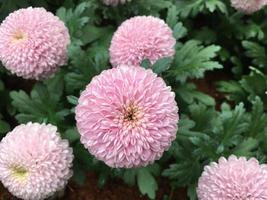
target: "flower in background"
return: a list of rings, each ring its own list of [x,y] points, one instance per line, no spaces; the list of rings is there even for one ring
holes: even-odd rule
[[[56,16],[42,8],[34,8],[30,7],[25,9],[20,9],[12,13],[4,20],[0,26],[0,59],[5,67],[13,73],[26,79],[35,79],[37,80],[49,77],[61,66],[65,64],[67,60],[67,46],[70,42],[68,30],[60,19]]]
[[[131,2],[131,0],[102,0],[105,5],[112,6],[116,6],[120,3],[121,4],[123,4],[127,2]]]
[[[52,125],[48,125],[35,123],[28,123],[16,127],[13,131],[9,132],[6,136],[0,143],[0,180],[7,189],[16,197],[26,200],[41,200],[46,198],[63,189],[72,175],[72,170],[71,170],[73,158],[72,150],[69,146],[68,141],[61,139],[56,127]]]
[[[199,200],[262,200],[267,199],[267,165],[260,165],[258,161],[254,157],[248,160],[244,157],[236,158],[238,157],[231,155],[228,160],[223,157],[219,159],[218,163],[213,162],[208,166],[206,166],[203,173],[199,180],[197,191],[198,197]]]
[[[237,10],[241,12],[243,12],[247,14],[251,14],[263,8],[267,3],[267,1],[265,0],[231,0],[231,5]]]
[[[168,25],[162,20],[158,18],[150,16],[137,16],[123,22],[116,32],[115,32],[111,42],[110,50],[110,60],[111,64],[115,67],[122,64],[131,65],[140,65],[143,59],[149,59],[151,63],[155,62],[159,59],[165,57],[171,57],[176,53],[174,48],[176,41],[172,34],[172,31]]]
[[[171,90],[171,88],[166,86],[164,80],[151,71],[140,67],[126,66],[121,66],[104,71],[98,76],[94,77],[90,83],[80,96],[78,105],[76,108],[76,116],[77,126],[81,136],[81,141],[91,154],[95,155],[97,159],[101,160],[111,167],[120,168],[127,168],[145,166],[153,162],[161,157],[164,151],[168,149],[176,136],[178,119],[178,108],[175,99],[175,95]]]

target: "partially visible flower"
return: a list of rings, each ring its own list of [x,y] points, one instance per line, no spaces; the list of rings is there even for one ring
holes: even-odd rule
[[[78,130],[81,135],[81,141],[91,154],[95,155],[97,159],[101,160],[111,167],[122,168],[127,168],[145,166],[153,162],[161,157],[164,151],[168,149],[176,136],[178,119],[178,108],[175,100],[175,96],[170,87],[166,86],[164,80],[151,71],[140,67],[126,66],[120,66],[118,67],[104,71],[98,76],[94,77],[90,83],[80,96],[78,105],[76,108],[76,118]]]
[[[258,161],[254,157],[248,160],[244,157],[236,158],[238,157],[231,155],[228,160],[223,157],[219,159],[218,163],[213,162],[208,166],[206,166],[203,173],[199,180],[197,191],[198,197],[199,200],[263,200],[267,199],[267,165],[264,164],[260,165]]]
[[[263,8],[267,3],[267,1],[265,0],[231,0],[231,5],[237,10],[241,12],[243,12],[247,14],[251,14]]]
[[[53,74],[58,68],[66,63],[67,59],[67,46],[70,42],[68,30],[60,19],[56,16],[42,8],[34,8],[30,7],[25,9],[20,9],[12,13],[4,20],[0,26],[0,59],[5,67],[13,73],[26,79],[37,79],[35,80],[46,78]]]
[[[150,16],[137,16],[123,22],[116,32],[115,32],[111,42],[110,50],[110,61],[114,67],[122,64],[131,65],[140,65],[143,59],[149,59],[153,63],[159,59],[165,57],[172,57],[175,52],[174,48],[176,41],[172,34],[172,31],[168,25],[162,20],[158,18]]]
[[[112,6],[117,6],[119,4],[123,4],[127,2],[131,2],[133,0],[102,0],[105,5]]]
[[[68,141],[61,139],[56,127],[52,125],[48,125],[35,123],[28,123],[16,127],[15,129],[7,134],[0,143],[0,180],[7,189],[16,197],[26,200],[41,200],[51,196],[56,192],[63,189],[72,175],[72,170],[71,170],[73,158],[72,150],[69,146]]]

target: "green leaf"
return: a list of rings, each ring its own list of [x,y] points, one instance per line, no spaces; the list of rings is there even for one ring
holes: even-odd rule
[[[69,114],[69,110],[62,108],[62,104],[59,101],[60,99],[57,93],[59,94],[63,91],[52,92],[50,93],[46,85],[40,83],[36,83],[32,91],[31,92],[30,97],[28,94],[21,90],[18,92],[14,91],[10,92],[10,96],[12,100],[11,105],[20,113],[16,115],[16,119],[21,123],[25,123],[29,121],[40,122],[48,122],[53,124],[57,124],[59,126],[64,126],[64,123],[57,123],[63,120]],[[54,91],[54,88],[50,88],[50,90]]]
[[[158,187],[157,183],[155,179],[151,174],[147,168],[140,168],[142,169],[138,169],[137,176],[137,181],[139,189],[143,195],[147,194],[150,199],[155,199],[156,195],[156,190],[157,192]]]
[[[76,128],[72,128],[74,129],[69,129],[64,133],[62,137],[66,139],[69,139],[67,140],[71,143],[78,141],[80,137],[80,135],[77,130]]]
[[[251,95],[249,96],[250,100],[252,100],[257,96],[264,97],[262,98],[267,100],[266,97],[267,97],[265,93],[267,90],[267,76],[258,70],[254,68],[250,68],[252,69],[252,71],[249,75],[243,76],[242,80],[240,80],[240,83],[241,85],[244,89],[246,91]]]
[[[10,125],[6,122],[2,120],[0,120],[0,134],[4,134],[8,132],[10,129]]]
[[[166,58],[162,58],[156,61],[156,62],[152,67],[153,71],[158,74],[159,74],[165,71],[169,68],[172,61],[172,58],[170,58],[164,57]]]
[[[124,172],[123,177],[123,179],[125,183],[131,186],[132,186],[134,185],[136,181],[137,171],[136,169],[128,169]]]
[[[197,101],[205,104],[206,105],[212,106],[215,105],[215,101],[212,97],[208,95],[203,93],[196,90],[196,86],[194,84],[190,83],[186,84],[181,86],[177,88],[176,92],[187,104],[191,104],[195,101]]]
[[[225,13],[227,13],[227,9],[225,5],[222,1],[218,0],[207,0],[206,2],[205,0],[205,5],[208,9],[210,12],[214,12],[217,9],[223,13],[227,14]]]
[[[177,22],[178,18],[177,14],[178,15],[177,7],[173,5],[169,7],[168,10],[166,21],[168,25],[172,28],[174,27]]]
[[[89,18],[90,17],[84,16],[82,15],[86,9],[90,7],[91,3],[89,2],[82,2],[74,9],[69,9],[67,10],[66,8],[62,7],[61,8],[57,10],[57,16],[63,21],[64,21],[67,26],[69,30],[69,32],[72,38],[77,38],[77,35],[83,26],[85,26],[87,22],[88,24]]]
[[[249,138],[245,140],[241,143],[237,145],[233,152],[234,155],[239,156],[245,156],[250,157],[251,155],[251,151],[257,148],[259,144],[258,140],[257,139]]]
[[[243,46],[246,50],[246,52],[245,52],[248,57],[253,59],[252,62],[255,65],[261,68],[267,67],[267,59],[266,52],[265,48],[254,42],[244,41],[242,43]]]
[[[187,29],[183,26],[184,25],[180,22],[176,24],[173,29],[173,35],[176,39],[177,40],[178,40],[184,37],[184,35],[185,37],[187,33]]]
[[[228,81],[221,81],[217,83],[218,87],[218,90],[221,92],[226,93],[226,97],[230,100],[234,100],[234,101],[238,102],[246,100],[247,96],[246,92],[245,91],[242,87],[240,83],[236,81],[231,81],[232,80]]]
[[[150,61],[148,60],[150,59],[145,59],[141,62],[141,66],[146,69],[151,68],[151,66],[152,66]]]
[[[222,140],[222,145],[228,145],[232,144],[233,140],[231,139],[236,136],[241,134],[248,130],[247,116],[245,113],[244,105],[245,104],[241,103],[236,106],[234,110],[232,111],[227,104],[223,104],[221,108],[222,109],[222,113],[220,113],[219,118],[222,124],[222,126],[217,129],[215,129],[216,134],[221,134]]]
[[[74,105],[77,105],[78,103],[78,98],[74,96],[71,95],[67,96],[67,98],[68,102]]]
[[[248,130],[248,135],[254,137],[263,135],[267,126],[267,115],[264,111],[264,107],[263,103],[259,97],[257,95],[254,100],[252,102],[252,109],[250,117],[250,122]]]
[[[170,73],[176,76],[176,79],[182,82],[184,82],[189,78],[201,78],[204,76],[204,72],[208,71],[209,70],[218,69],[223,67],[222,65],[215,61],[210,60],[216,57],[217,53],[220,49],[220,47],[215,45],[211,45],[207,47],[202,46],[199,41],[191,40],[187,42],[182,46],[182,47],[177,50],[174,65],[176,67],[172,69]]]

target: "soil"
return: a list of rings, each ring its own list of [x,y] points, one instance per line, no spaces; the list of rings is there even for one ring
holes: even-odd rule
[[[78,185],[71,181],[67,187],[65,195],[61,200],[149,200],[149,198],[141,195],[137,187],[132,187],[128,186],[119,180],[115,180],[112,182],[110,182],[101,189],[97,185],[98,176],[94,173],[89,173],[87,179],[86,183],[82,186]],[[159,188],[160,188],[157,193],[157,200],[162,200],[165,195],[170,195],[170,188],[167,180],[162,179],[158,182],[160,183]],[[172,198],[169,200],[186,200],[186,189],[178,189],[171,194]],[[19,200],[14,197],[4,189],[2,185],[0,185],[0,200]]]
[[[216,70],[218,71],[207,72],[205,75],[205,79],[195,79],[191,81],[196,84],[198,90],[213,97],[215,99],[216,103],[216,109],[219,110],[220,108],[221,102],[222,104],[225,100],[226,102],[225,94],[222,93],[217,90],[217,85],[216,87],[217,82],[222,81],[226,81],[231,79],[232,78],[228,75],[230,74],[222,70]]]

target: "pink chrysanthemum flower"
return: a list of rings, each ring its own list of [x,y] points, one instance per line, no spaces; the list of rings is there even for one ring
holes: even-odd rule
[[[127,2],[131,2],[131,0],[102,0],[105,5],[112,6],[117,6],[119,4],[123,4]]]
[[[218,163],[213,162],[208,166],[206,166],[202,175],[199,180],[197,191],[198,197],[199,200],[267,200],[267,165],[260,165],[258,161],[254,157],[248,160],[244,157],[236,158],[238,157],[231,155],[228,160],[223,157],[219,159]]]
[[[100,75],[93,78],[91,82],[82,93],[79,99],[79,103],[76,109],[76,116],[77,126],[81,136],[81,141],[89,151],[91,153],[111,167],[120,168],[127,168],[143,166],[147,165],[160,158],[165,150],[167,150],[176,136],[178,119],[178,108],[175,99],[175,95],[162,79],[150,70],[146,70],[140,67],[126,66],[119,66],[119,67],[104,71]]]
[[[12,13],[4,20],[0,26],[0,59],[6,68],[13,73],[26,79],[35,79],[37,80],[49,77],[51,75],[61,66],[65,64],[67,60],[67,46],[70,41],[68,30],[60,19],[56,16],[42,8],[34,8],[30,7],[25,9],[20,9]]]
[[[150,16],[137,16],[123,22],[116,32],[115,32],[111,42],[111,45],[109,50],[110,54],[110,61],[114,67],[122,64],[131,65],[139,65],[145,59],[149,59],[153,63],[159,59],[165,57],[171,57],[176,53],[174,48],[176,41],[172,34],[172,31],[164,21],[158,18]]]
[[[72,170],[71,170],[73,158],[72,150],[69,146],[68,141],[61,139],[56,127],[52,125],[48,125],[35,123],[29,123],[17,126],[13,131],[9,132],[5,138],[0,143],[0,179],[4,186],[16,197],[26,200],[41,200],[51,196],[56,192],[63,189],[72,175]]]
[[[264,7],[267,3],[267,1],[265,0],[231,0],[231,5],[236,9],[241,12],[243,12],[247,14],[251,14],[259,10]]]

